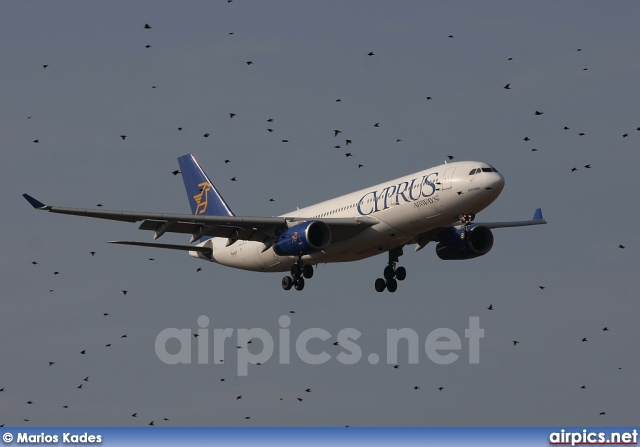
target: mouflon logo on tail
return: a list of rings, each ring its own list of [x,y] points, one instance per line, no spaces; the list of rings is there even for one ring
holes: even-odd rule
[[[204,182],[197,185],[201,188],[199,193],[193,196],[194,200],[195,200],[197,205],[196,209],[194,213],[196,215],[205,213],[208,205],[208,191],[211,190],[211,186],[209,182]]]

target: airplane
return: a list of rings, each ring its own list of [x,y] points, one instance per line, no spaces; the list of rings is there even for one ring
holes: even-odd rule
[[[191,234],[190,245],[163,244],[154,242],[114,241],[109,243],[188,251],[189,256],[239,269],[262,272],[289,272],[282,279],[282,289],[303,290],[306,280],[312,277],[318,264],[356,261],[387,252],[388,261],[381,278],[375,279],[375,291],[396,292],[399,281],[406,279],[406,268],[397,265],[406,245],[414,245],[417,252],[431,242],[436,242],[436,255],[443,260],[464,260],[486,255],[493,247],[493,229],[546,224],[539,207],[532,219],[523,221],[474,223],[475,215],[490,205],[501,193],[505,184],[503,176],[492,166],[486,163],[473,161],[450,162],[411,174],[275,217],[236,216],[191,153],[177,158],[193,214],[175,214],[71,208],[46,205],[27,194],[22,195],[35,209],[57,213],[130,222],[142,221],[138,229],[154,231],[154,241],[166,233]]]

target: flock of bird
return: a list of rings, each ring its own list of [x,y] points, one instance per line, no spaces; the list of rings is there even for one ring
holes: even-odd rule
[[[347,130],[335,129],[327,129],[327,135],[333,134],[335,141],[333,149],[345,150],[341,152],[345,158],[356,158],[357,152],[352,149],[345,149],[353,145],[356,138],[351,135],[346,136]],[[164,415],[160,417],[156,416],[152,418],[136,410],[128,414],[131,419],[142,420],[141,425],[155,426],[172,420]],[[83,391],[92,384],[94,378],[88,375],[80,374],[76,389]],[[270,134],[277,133],[275,124],[276,120],[271,117],[265,117],[265,131]],[[59,367],[58,361],[53,359],[49,360],[43,359],[42,364],[51,368]],[[92,349],[98,349],[96,347],[79,350],[78,355],[90,358]],[[40,425],[47,425],[47,420],[37,420],[33,421],[26,417],[21,420],[25,423],[34,423]],[[302,393],[311,394],[313,389],[309,387],[302,390],[300,395],[294,398],[297,402],[303,402]],[[407,386],[418,392],[430,388],[424,385],[413,384]],[[237,120],[242,118],[240,110],[235,112],[228,112],[228,118]],[[0,393],[11,393],[11,384],[0,384]],[[501,88],[511,91],[519,87],[511,82]],[[114,340],[106,340],[102,349],[113,348]],[[119,138],[126,143],[129,135],[123,134],[115,134],[113,138]],[[431,384],[431,388],[440,392],[446,392],[446,388],[441,385],[435,386]],[[369,124],[373,130],[383,127],[383,123],[377,122]],[[27,405],[38,405],[38,400],[34,398],[25,401]],[[536,109],[531,114],[536,117],[542,117],[544,112]],[[119,341],[125,344],[128,334],[119,334]],[[363,54],[363,57],[379,57],[374,51]],[[245,64],[255,70],[255,64],[253,60],[247,60]],[[365,166],[363,162],[358,162],[353,166],[360,170]],[[526,341],[512,340],[513,347],[527,342]],[[105,318],[112,317],[112,313],[106,311],[101,314]],[[487,307],[488,311],[500,311],[491,304]],[[202,138],[211,138],[211,132],[202,133]],[[238,401],[243,400],[244,394],[238,394],[234,399]],[[69,404],[60,402],[60,408],[69,409]],[[242,176],[236,175],[228,180],[236,182]],[[122,295],[131,298],[128,290],[121,290]],[[575,341],[584,343],[588,341],[587,336]],[[176,126],[177,132],[184,132],[184,126]],[[280,138],[281,143],[290,143],[289,138]],[[592,169],[592,164],[583,164],[583,169]],[[143,27],[146,31],[154,28],[147,23]],[[174,176],[181,174],[179,170],[169,171]],[[51,70],[51,64],[44,64],[43,69]],[[540,147],[531,148],[531,152],[540,152]],[[523,139],[527,143],[533,139],[526,135]],[[34,138],[32,143],[41,143],[41,138]],[[576,172],[579,168],[575,166],[570,168],[570,172]],[[609,326],[602,327],[602,332],[609,332]],[[425,96],[427,101],[433,100],[434,96]],[[396,137],[396,143],[401,143],[404,139]],[[392,365],[393,369],[400,369],[400,364]],[[334,101],[338,103],[343,102],[343,98],[338,98]],[[627,131],[621,136],[625,138],[630,137]],[[447,155],[448,160],[453,160],[455,155]],[[251,420],[251,415],[245,415],[244,420]],[[144,47],[151,50],[152,45],[147,43]],[[90,256],[95,258],[96,252],[91,250]],[[231,163],[232,159],[224,159],[225,164]],[[227,378],[219,378],[220,382],[228,381]],[[38,261],[32,261],[33,266],[39,265]],[[586,385],[582,384],[579,389],[587,389]],[[547,286],[538,286],[543,292]],[[54,271],[52,275],[59,275],[60,271]],[[606,411],[600,411],[599,415],[606,415]],[[578,136],[584,136],[585,132],[579,132]],[[618,249],[624,249],[625,245],[619,245]],[[201,272],[203,267],[198,267],[196,271]],[[14,426],[20,421],[11,421]],[[570,130],[569,126],[564,126],[564,130]],[[269,202],[274,202],[275,198],[269,198]],[[449,35],[448,38],[453,39],[454,35]],[[155,258],[147,258],[152,262]],[[100,202],[97,207],[103,207]],[[49,289],[49,292],[54,292],[54,289]],[[507,60],[513,60],[510,56]],[[338,342],[332,344],[337,346]],[[283,400],[284,396],[278,399]],[[230,4],[232,0],[227,0]],[[154,84],[153,88],[158,88]],[[636,130],[640,131],[640,126]]]

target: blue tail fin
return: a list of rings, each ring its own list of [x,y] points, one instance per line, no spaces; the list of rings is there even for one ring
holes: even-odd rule
[[[187,154],[178,158],[179,165],[191,208],[193,214],[199,215],[222,216],[234,216],[234,214],[209,179],[192,154]]]

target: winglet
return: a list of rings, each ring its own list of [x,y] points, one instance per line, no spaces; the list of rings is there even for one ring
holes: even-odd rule
[[[541,208],[537,208],[534,214],[533,220],[535,221],[538,220],[544,220],[542,214]]]
[[[36,209],[43,209],[45,210],[49,208],[44,204],[36,199],[27,194],[23,194],[23,197]]]

